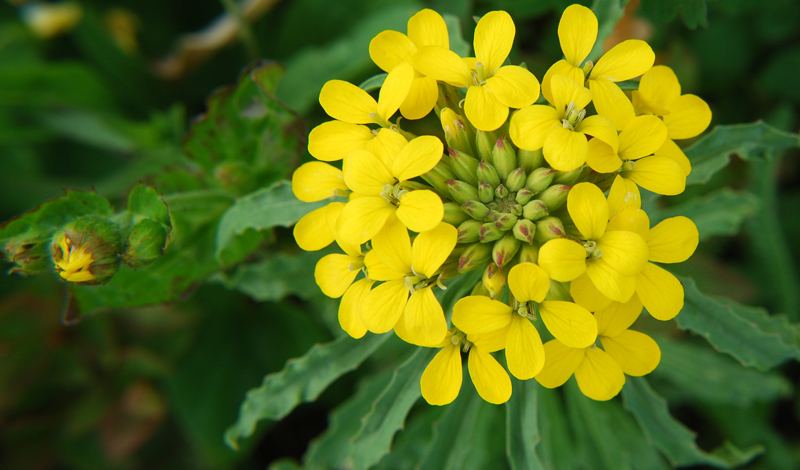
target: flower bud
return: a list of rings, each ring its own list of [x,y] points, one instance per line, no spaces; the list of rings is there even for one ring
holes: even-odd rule
[[[49,269],[51,265],[49,250],[49,241],[50,237],[47,234],[36,231],[34,234],[34,229],[30,229],[24,233],[20,234],[5,241],[2,245],[2,251],[0,251],[0,256],[16,264],[9,270],[9,274],[17,272],[24,275],[37,274]]]
[[[528,150],[520,149],[517,152],[517,164],[525,168],[526,173],[530,174],[534,170],[543,166],[544,164],[544,159],[542,149],[532,151]]]
[[[549,212],[552,213],[562,206],[567,201],[568,193],[571,188],[570,186],[555,184],[535,196],[535,199],[544,202]]]
[[[531,221],[527,219],[519,219],[514,226],[512,230],[513,235],[516,239],[529,244],[533,243],[536,228],[535,224]]]
[[[495,169],[493,165],[485,160],[481,160],[476,171],[478,179],[483,181],[487,183],[493,187],[491,188],[497,187],[501,181],[496,169]]]
[[[479,200],[477,189],[473,186],[458,180],[452,179],[447,181],[448,190],[453,199],[460,204],[463,204],[471,200]]]
[[[480,202],[472,200],[473,201],[468,201],[461,206],[462,210],[474,219],[479,221],[483,221],[489,213],[490,209]]]
[[[168,233],[163,225],[151,219],[143,219],[133,225],[128,236],[128,249],[122,256],[123,261],[130,266],[135,267],[148,265],[163,255]]]
[[[492,246],[484,243],[474,243],[466,248],[459,259],[458,270],[459,273],[463,273],[471,271],[485,264],[491,257]]]
[[[470,219],[470,216],[465,213],[461,208],[460,204],[453,202],[444,202],[444,214],[443,221],[447,223],[456,227],[465,221]]]
[[[495,143],[495,138],[491,132],[476,130],[476,146],[477,156],[482,160],[484,160],[492,164],[494,163],[492,150],[493,150]]]
[[[459,104],[463,99],[459,91],[451,85],[443,83],[439,83],[439,90],[437,102],[437,105],[440,109],[447,108],[451,110],[455,110],[459,109]]]
[[[523,207],[523,217],[528,220],[535,221],[550,214],[544,202],[539,200],[532,200]]]
[[[497,213],[500,214],[493,218],[495,226],[503,231],[507,231],[512,229],[516,223],[518,219],[514,214],[508,213]]]
[[[451,164],[451,168],[459,180],[466,182],[473,186],[477,186],[478,180],[476,173],[479,164],[478,160],[465,153],[453,149],[449,149]]]
[[[98,216],[84,216],[76,219],[66,225],[53,236],[51,246],[51,255],[57,271],[62,279],[71,282],[96,285],[105,283],[118,271],[120,263],[121,239],[118,225]]]
[[[480,241],[483,243],[487,243],[492,242],[501,238],[504,233],[501,229],[496,226],[494,222],[483,223],[480,230]]]
[[[509,193],[508,189],[503,185],[501,184],[495,188],[495,196],[500,199],[504,199],[504,198],[508,197]]]
[[[492,149],[492,155],[493,163],[501,179],[505,181],[510,173],[517,167],[516,154],[512,146],[505,136],[496,141],[496,142]]]
[[[506,268],[502,268],[491,262],[484,271],[482,279],[484,285],[488,290],[491,298],[495,298],[500,294],[507,283],[507,275],[510,268],[508,264]]]
[[[534,240],[543,243],[552,239],[565,237],[565,231],[561,220],[555,217],[549,216],[537,220],[536,224],[536,230]]]
[[[523,188],[517,192],[515,198],[518,203],[523,206],[527,204],[533,197],[535,195],[531,191],[526,188]]]
[[[479,200],[484,203],[491,203],[494,199],[495,196],[494,189],[489,183],[483,181],[479,181],[478,190]]]
[[[511,192],[515,192],[523,188],[526,182],[527,175],[526,175],[524,167],[519,167],[511,172],[506,179],[506,185],[507,189]]]
[[[454,149],[472,155],[474,151],[472,145],[473,140],[467,127],[464,123],[464,119],[455,112],[450,107],[444,107],[440,113],[440,118],[445,137],[446,142],[449,148]]]
[[[543,167],[534,170],[533,172],[528,175],[525,185],[526,188],[535,194],[544,190],[550,186],[555,174],[555,170]]]
[[[480,295],[488,297],[490,296],[490,293],[484,284],[482,280],[476,284],[472,290],[470,294],[471,295]]]
[[[570,186],[574,186],[577,182],[581,181],[584,176],[590,171],[590,168],[586,166],[583,166],[579,168],[571,171],[557,171],[554,176],[553,184],[562,184]]]
[[[442,158],[433,169],[420,176],[438,192],[443,195],[448,195],[449,193],[447,181],[455,179],[455,175],[452,170],[448,162],[445,158]]]
[[[538,257],[540,246],[538,243],[535,242],[531,244],[522,244],[519,251],[519,262],[522,263],[528,262],[538,264]]]
[[[457,243],[474,243],[480,241],[480,229],[482,225],[482,222],[474,219],[469,219],[462,223],[458,227],[458,234]]]
[[[492,249],[492,258],[495,264],[501,268],[510,262],[516,254],[521,245],[520,241],[510,232],[507,232],[503,237],[495,242]]]

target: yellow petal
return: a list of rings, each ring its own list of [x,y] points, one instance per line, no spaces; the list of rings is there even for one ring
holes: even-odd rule
[[[431,279],[450,254],[456,245],[458,236],[458,232],[456,228],[449,224],[442,222],[437,225],[434,229],[420,233],[414,241],[411,253],[412,267],[414,272]]]
[[[679,216],[664,220],[650,230],[646,239],[649,249],[649,259],[654,262],[667,263],[678,263],[687,260],[694,252],[699,242],[699,234],[696,226],[689,218]]]
[[[664,117],[664,122],[669,131],[669,137],[672,139],[686,139],[694,137],[702,133],[709,125],[711,121],[712,115],[711,111],[706,102],[695,95],[687,94],[679,97],[668,104],[667,109],[671,112]]]
[[[411,64],[407,62],[403,62],[394,67],[388,74],[380,90],[377,108],[378,115],[386,121],[397,111],[408,95],[410,89],[414,78],[414,70]]]
[[[413,55],[417,49],[409,37],[396,31],[387,30],[380,33],[373,38],[369,45],[369,54],[374,63],[380,68],[386,72],[390,72],[398,65],[404,62],[411,62]]]
[[[642,237],[636,233],[624,231],[608,231],[597,241],[597,248],[602,251],[602,259],[609,263],[614,269],[627,276],[636,276],[643,268],[647,261],[648,252],[648,248],[646,243]]]
[[[599,77],[588,81],[589,87],[593,95],[593,102],[598,113],[608,118],[613,124],[617,130],[623,129],[635,116],[633,105],[621,89],[613,82],[607,78]]]
[[[621,390],[625,382],[625,377],[621,368],[610,355],[598,348],[587,348],[583,361],[574,372],[581,392],[588,397],[600,401],[606,401],[617,395]]]
[[[566,346],[555,339],[548,342],[544,345],[545,359],[545,363],[541,372],[534,377],[543,386],[547,388],[553,388],[558,387],[564,384],[579,366],[583,360],[585,353],[585,348],[571,348]]]
[[[394,158],[406,145],[408,141],[398,132],[382,127],[374,138],[365,145],[364,149],[376,156],[387,169],[392,169]]]
[[[622,302],[628,302],[633,295],[636,289],[636,277],[628,276],[622,274],[611,266],[604,258],[589,261],[587,264],[586,273],[598,290],[607,297],[615,301]]]
[[[360,309],[361,303],[372,287],[374,281],[367,279],[360,279],[351,285],[345,293],[341,300],[338,312],[338,318],[341,328],[352,337],[357,339],[362,337],[366,334],[367,330],[360,317]]]
[[[429,287],[414,292],[410,297],[406,306],[403,317],[404,323],[404,334],[403,339],[408,342],[419,346],[430,347],[435,346],[443,340],[447,333],[447,325],[442,308],[432,291]]]
[[[404,194],[401,198],[396,213],[398,217],[408,229],[419,233],[430,230],[437,226],[443,220],[444,210],[442,202],[438,195],[428,190],[415,190]]]
[[[456,87],[464,87],[472,83],[471,71],[467,65],[456,53],[440,46],[432,45],[428,46],[420,47],[413,59],[413,65],[422,74],[447,83]]]
[[[576,348],[587,347],[595,342],[597,335],[597,323],[594,317],[589,311],[574,303],[562,301],[546,301],[539,304],[539,309],[541,317],[550,333],[557,339],[566,346]]]
[[[485,401],[495,404],[501,404],[506,402],[510,398],[512,389],[510,379],[504,368],[490,354],[479,351],[476,347],[469,351],[468,367],[471,378],[475,387],[479,394]]]
[[[591,51],[597,38],[598,26],[598,21],[591,9],[576,4],[570,6],[565,9],[560,20],[558,28],[558,35],[562,50],[567,61],[574,66],[580,67],[585,59]]]
[[[636,292],[647,310],[656,319],[666,321],[675,317],[680,311],[684,304],[684,290],[680,282],[672,274],[652,263],[648,263],[643,271],[638,276],[636,282]]]
[[[513,108],[522,108],[532,104],[539,98],[539,83],[535,76],[528,70],[518,66],[508,65],[498,69],[494,76],[486,80],[486,87],[497,98],[499,102],[508,107]]]
[[[607,231],[626,231],[635,233],[646,240],[649,232],[649,219],[647,215],[643,210],[632,207],[628,207],[612,218],[609,222],[607,227]]]
[[[655,155],[636,161],[633,169],[622,172],[622,176],[633,181],[642,187],[657,194],[668,195],[676,195],[684,192],[686,181],[686,173],[679,163],[668,157]]]
[[[634,160],[652,154],[662,146],[667,137],[667,129],[663,122],[657,117],[652,115],[634,117],[619,134],[619,156],[624,160]]]
[[[589,135],[602,141],[607,144],[616,152],[619,146],[619,138],[613,123],[607,117],[598,115],[594,115],[586,118],[576,127],[576,131],[582,133]]]
[[[383,283],[370,291],[364,298],[361,304],[360,315],[362,321],[369,331],[379,334],[388,332],[393,328],[400,318],[404,311],[408,300],[408,289],[405,285],[405,279],[398,279]]]
[[[443,144],[437,137],[431,136],[421,136],[410,141],[395,157],[392,168],[392,174],[400,181],[404,181],[421,175],[429,171],[434,168],[441,158],[443,153]]]
[[[641,208],[641,198],[638,186],[633,182],[617,175],[610,189],[608,198],[609,216],[613,217],[626,208],[631,207],[638,209]]]
[[[364,195],[379,196],[383,190],[382,188],[387,184],[391,185],[397,182],[390,172],[377,157],[367,150],[359,150],[357,149],[350,152],[343,166],[344,180],[347,186],[357,193]]]
[[[364,148],[367,143],[375,137],[368,127],[339,121],[328,121],[312,129],[309,135],[308,149],[310,154],[319,160],[326,161],[335,161],[343,159],[351,150]]]
[[[377,255],[382,263],[389,269],[399,273],[410,274],[412,258],[411,253],[411,241],[406,227],[395,217],[389,217],[380,231],[373,239],[373,250]]]
[[[561,127],[562,128],[556,128],[549,132],[544,142],[543,153],[545,160],[549,163],[551,167],[559,171],[571,171],[577,169],[585,163],[588,150],[588,144],[584,134]]]
[[[588,148],[586,162],[591,169],[599,173],[613,173],[621,167],[622,161],[613,149],[607,144],[599,139],[595,139],[588,140]]]
[[[473,343],[473,345],[481,351],[488,353],[497,351],[505,348],[511,324],[510,323],[505,327],[491,332],[478,334],[471,334],[467,335],[467,340]]]
[[[671,139],[667,138],[661,148],[655,151],[654,154],[659,155],[666,156],[678,162],[684,170],[687,176],[691,173],[691,163],[679,146]]]
[[[438,98],[438,86],[436,80],[430,77],[416,77],[413,81],[411,87],[405,100],[400,106],[401,113],[406,119],[415,120],[423,118],[433,110]]]
[[[642,76],[639,84],[638,93],[643,100],[645,105],[641,110],[637,109],[637,114],[654,114],[662,116],[669,113],[665,108],[668,103],[681,95],[681,87],[677,78],[673,71],[669,67],[662,65],[653,66],[653,67]]]
[[[510,53],[515,34],[515,25],[510,15],[504,11],[493,11],[484,15],[477,24],[474,34],[474,48],[476,60],[483,64],[487,76],[491,76],[501,66]]]
[[[595,286],[588,275],[584,274],[570,282],[570,294],[576,303],[588,310],[594,312],[607,308],[613,301],[602,294]]]
[[[553,108],[549,106],[539,105],[528,106],[513,114],[510,125],[510,135],[513,142],[520,148],[528,150],[537,150],[543,147],[546,138],[549,133],[555,129],[561,127],[560,114]]]
[[[591,183],[579,183],[572,188],[568,194],[567,205],[570,216],[578,229],[586,240],[599,240],[605,232],[608,221],[608,205],[602,191],[595,185]]]
[[[591,71],[590,78],[594,79],[599,77],[603,77],[615,82],[627,80],[634,78],[647,72],[652,66],[655,59],[655,55],[651,48],[645,41],[635,39],[631,39],[619,43],[601,57]]]
[[[375,249],[368,251],[364,256],[364,261],[367,271],[367,276],[370,280],[377,281],[388,281],[397,279],[405,276],[408,272],[391,269],[384,264],[378,255]]]
[[[322,88],[319,99],[320,103],[327,114],[337,120],[355,124],[366,124],[375,123],[372,114],[378,112],[378,103],[366,91],[348,82],[337,80],[330,80]]]
[[[554,102],[551,87],[551,80],[554,75],[564,75],[580,83],[584,81],[584,74],[582,69],[571,64],[565,60],[562,59],[553,64],[544,75],[541,84],[541,88],[542,94],[549,103],[553,104]]]
[[[609,338],[603,337],[601,340],[606,353],[613,358],[615,362],[619,365],[624,373],[633,376],[642,376],[648,374],[654,370],[660,361],[661,355],[660,349],[655,341],[650,337],[642,333],[631,330],[626,330],[619,335]]]
[[[340,248],[347,254],[353,256],[361,256],[362,254],[361,248],[359,243],[355,243],[344,240],[338,233],[337,225],[338,219],[345,206],[345,203],[332,203],[327,206],[326,218],[329,229]]]
[[[501,302],[485,296],[477,295],[471,295],[461,299],[454,305],[453,309],[452,322],[458,329],[470,335],[488,333],[505,328],[511,322],[512,311],[511,307]]]
[[[341,297],[352,283],[359,272],[362,261],[361,257],[357,257],[341,254],[329,254],[318,261],[315,270],[315,280],[324,294],[332,298],[337,298]]]
[[[313,211],[307,214],[300,219],[293,229],[293,233],[299,247],[306,251],[317,251],[329,245],[334,241],[334,234],[329,230],[326,217],[327,205]]]
[[[545,351],[539,333],[527,318],[517,315],[513,315],[506,343],[506,357],[509,370],[517,379],[524,380],[532,378],[542,370],[545,360]]]
[[[449,38],[447,28],[444,20],[439,13],[429,9],[424,9],[412,16],[408,23],[408,33],[409,37],[417,47],[421,47],[431,45],[436,45],[444,48],[449,49]]]
[[[605,337],[613,337],[619,335],[633,324],[639,316],[643,308],[643,304],[636,294],[626,303],[614,302],[604,309],[598,311],[594,314],[598,324],[598,335]]]
[[[508,282],[511,292],[518,301],[523,302],[533,301],[538,302],[542,302],[550,289],[550,279],[545,271],[536,264],[525,262],[516,265],[512,267],[508,275]]]
[[[355,198],[349,201],[344,208],[337,221],[337,229],[339,237],[348,242],[359,245],[364,243],[374,237],[382,228],[388,217],[395,212],[395,208],[382,197],[364,196],[366,197]]]
[[[550,86],[553,99],[552,103],[558,112],[563,114],[569,104],[574,103],[575,108],[582,109],[586,107],[592,99],[592,92],[583,86],[582,82],[574,80],[574,79],[564,75],[552,75],[550,82]]]
[[[467,92],[464,108],[466,116],[476,129],[487,131],[492,131],[497,129],[504,124],[508,116],[509,110],[508,106],[502,104],[489,88],[487,84],[479,86],[470,86]]]
[[[295,171],[292,177],[292,189],[295,196],[300,200],[304,202],[316,202],[336,195],[340,192],[348,191],[347,185],[345,184],[342,171],[326,163],[313,161],[304,164]]]
[[[461,387],[463,375],[460,351],[457,345],[447,345],[436,355],[423,372],[420,382],[422,396],[430,405],[445,405],[451,403],[457,397]]]
[[[575,279],[586,271],[586,250],[581,244],[571,240],[565,239],[554,239],[548,241],[540,248],[538,263],[548,274],[551,279],[561,282],[566,282]]]

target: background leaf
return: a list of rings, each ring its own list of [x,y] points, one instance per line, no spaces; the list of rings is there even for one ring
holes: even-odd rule
[[[756,214],[760,206],[758,198],[751,193],[742,191],[737,192],[727,188],[723,188],[707,195],[682,204],[665,208],[655,208],[647,213],[650,217],[651,227],[663,220],[671,217],[680,216],[688,217],[696,224],[701,241],[714,236],[731,236],[738,233],[744,220]]]

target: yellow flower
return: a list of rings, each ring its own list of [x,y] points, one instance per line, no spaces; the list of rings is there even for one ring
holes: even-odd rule
[[[478,129],[486,131],[495,130],[504,124],[508,116],[509,108],[522,108],[535,102],[539,95],[539,83],[535,76],[526,69],[513,65],[502,66],[511,50],[515,34],[515,26],[510,16],[505,11],[493,11],[483,16],[476,26],[474,38],[475,58],[462,59],[455,53],[441,46],[431,45],[420,48],[413,58],[415,68],[425,75],[459,88],[467,87],[464,109],[467,118]]]
[[[292,189],[295,196],[300,200],[304,202],[317,202],[335,196],[344,196],[349,194],[349,188],[345,183],[342,170],[323,162],[309,162],[302,165],[293,173],[292,180]]]
[[[545,75],[542,81],[542,93],[549,102],[553,103],[551,78],[559,74],[568,76],[582,83],[586,74],[589,89],[593,92],[593,101],[598,114],[607,116],[618,130],[622,129],[625,123],[634,117],[634,109],[630,101],[615,82],[628,80],[643,74],[651,68],[654,62],[655,56],[649,45],[642,40],[626,40],[615,46],[603,55],[593,67],[591,63],[582,64],[593,48],[597,36],[598,26],[596,17],[590,9],[579,5],[572,5],[565,10],[559,23],[558,36],[565,59],[556,62]]]
[[[443,311],[431,288],[438,284],[436,275],[456,244],[457,230],[449,224],[439,223],[434,229],[418,234],[412,245],[407,229],[396,217],[392,217],[381,232],[373,240],[373,251],[383,266],[373,270],[373,260],[368,260],[367,268],[371,279],[385,282],[366,294],[360,308],[361,320],[371,332],[381,334],[393,329],[404,341],[421,346],[432,346],[440,343],[447,333],[447,325]]]
[[[443,204],[439,196],[429,190],[413,190],[407,180],[421,175],[432,169],[442,157],[443,145],[438,138],[431,136],[421,136],[407,143],[396,155],[385,156],[392,161],[385,161],[367,150],[353,150],[345,160],[344,167],[344,180],[355,193],[343,210],[337,222],[338,230],[343,240],[356,244],[361,244],[372,238],[379,232],[390,215],[396,214],[406,227],[415,232],[422,232],[433,229],[442,220],[444,212]]]
[[[624,304],[616,302],[607,308],[595,313],[598,326],[598,333],[603,349],[599,348],[594,344],[586,348],[572,348],[555,339],[544,345],[546,357],[544,368],[535,378],[542,385],[548,388],[554,388],[562,385],[574,373],[580,389],[585,395],[595,400],[606,401],[618,394],[625,382],[625,374],[633,376],[643,376],[653,371],[660,361],[661,352],[657,344],[647,335],[628,329],[637,318],[642,309],[642,304],[636,296]]]
[[[510,135],[513,142],[522,149],[529,150],[542,149],[544,157],[552,168],[561,171],[569,171],[577,169],[586,162],[589,149],[588,134],[606,143],[616,152],[619,144],[618,136],[613,124],[606,117],[598,115],[585,117],[585,108],[592,99],[592,92],[570,77],[563,75],[555,75],[551,77],[552,93],[550,100],[554,107],[543,105],[534,105],[522,109],[512,116],[510,127]]]
[[[574,303],[562,301],[543,301],[550,289],[550,279],[542,268],[532,263],[521,263],[511,269],[508,280],[511,293],[510,306],[502,302],[483,296],[469,296],[461,299],[455,304],[452,320],[456,327],[470,335],[475,335],[491,333],[501,330],[507,330],[507,340],[504,344],[509,370],[518,379],[525,380],[534,377],[544,366],[544,351],[541,339],[536,329],[529,320],[537,320],[537,312],[550,332],[557,338],[573,347],[585,347],[593,343],[597,336],[597,324],[591,313]]]
[[[54,252],[54,260],[57,271],[62,279],[70,282],[81,283],[95,280],[95,276],[91,272],[89,268],[94,259],[91,253],[87,252],[84,246],[75,246],[72,241],[63,231],[54,244],[59,249]]]
[[[335,227],[335,223],[342,211],[345,205],[340,203],[332,203],[325,207],[326,211],[326,219],[330,218],[332,223],[326,221],[327,225],[337,243],[346,254],[329,254],[320,259],[315,268],[315,280],[324,294],[332,298],[338,298],[343,296],[364,266],[364,254],[359,245],[349,243],[339,238]]]
[[[36,36],[47,39],[67,32],[73,29],[82,19],[83,13],[81,5],[76,2],[60,2],[58,3],[36,3],[24,6],[21,11],[22,18]]]
[[[330,245],[335,240],[335,224],[341,211],[345,204],[338,202],[334,202],[317,209],[305,215],[298,221],[293,230],[293,234],[298,245],[302,249],[306,251],[318,251]]]
[[[609,209],[609,205],[598,187],[590,183],[580,183],[570,190],[567,202],[569,214],[582,236],[582,240],[578,241],[563,238],[550,240],[543,245],[539,253],[539,263],[552,279],[562,282],[571,281],[586,273],[593,284],[608,298],[626,303],[634,293],[636,285],[636,277],[646,265],[648,251],[646,243],[640,235],[634,232],[619,230],[611,231],[607,230]]]

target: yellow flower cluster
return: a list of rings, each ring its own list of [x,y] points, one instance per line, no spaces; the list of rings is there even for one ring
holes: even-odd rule
[[[660,361],[660,348],[649,336],[630,329],[645,306],[654,319],[669,320],[682,310],[684,293],[679,280],[655,263],[680,263],[692,255],[699,241],[696,226],[686,217],[669,218],[651,228],[647,214],[641,208],[640,187],[664,196],[682,193],[691,164],[674,140],[695,137],[708,127],[712,114],[704,101],[693,95],[682,95],[676,76],[667,66],[654,66],[654,52],[641,40],[620,42],[595,63],[584,62],[596,41],[598,21],[590,9],[574,4],[565,10],[557,30],[565,58],[550,68],[541,82],[523,66],[505,65],[515,36],[514,23],[505,11],[490,12],[480,19],[474,32],[474,57],[461,58],[451,50],[445,22],[437,12],[422,10],[408,21],[408,35],[393,31],[381,32],[370,44],[370,57],[386,74],[377,99],[350,83],[332,79],[321,90],[320,103],[332,119],[311,131],[308,150],[317,160],[301,166],[293,176],[293,191],[306,203],[343,195],[348,202],[333,202],[304,216],[293,230],[299,246],[306,250],[320,250],[335,241],[345,253],[323,256],[315,270],[316,282],[328,297],[342,297],[338,318],[343,329],[354,338],[393,331],[402,339],[417,346],[441,348],[421,377],[422,396],[431,404],[444,405],[456,399],[462,383],[462,352],[468,352],[468,372],[479,394],[492,404],[508,401],[512,390],[509,374],[491,353],[504,350],[508,371],[519,380],[535,379],[545,387],[559,387],[574,374],[583,394],[602,401],[618,395],[627,375],[640,376],[651,372]],[[449,320],[435,294],[448,280],[479,268],[483,274],[469,295],[457,301]],[[419,119],[435,111],[442,125],[444,145],[440,136],[414,136],[390,120],[399,111],[405,119]],[[642,76],[637,91],[625,92],[616,83]],[[554,338],[543,344],[544,331]]]

